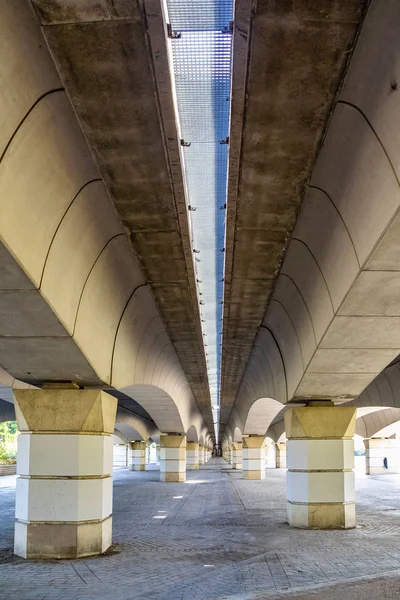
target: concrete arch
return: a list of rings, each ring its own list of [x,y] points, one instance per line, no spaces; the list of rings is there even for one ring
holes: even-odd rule
[[[275,443],[278,443],[285,434],[285,425],[282,417],[282,420],[281,420],[274,424],[270,426],[270,427],[267,432],[266,437],[268,437],[272,439]]]
[[[286,431],[283,431],[278,435],[277,442],[275,443],[279,444],[277,443],[285,442],[287,440],[286,435]]]
[[[187,442],[199,442],[199,437],[197,429],[194,425],[191,425],[188,430],[187,429],[186,436]]]
[[[382,407],[366,407],[362,408],[357,409],[356,433],[365,438],[370,438],[379,434],[383,430],[384,430],[400,421],[400,408],[390,408],[382,409]]]
[[[242,440],[242,433],[239,427],[235,427],[233,434],[233,442],[241,442]]]
[[[116,444],[123,444],[127,445],[129,443],[129,439],[125,437],[122,433],[116,430],[115,429],[113,436],[113,443]]]
[[[269,427],[272,422],[282,409],[282,404],[279,402],[271,398],[258,398],[251,406],[246,419],[244,429],[244,434],[250,434],[265,435]]]
[[[184,423],[178,408],[174,400],[166,391],[161,388],[150,385],[134,385],[121,390],[125,395],[129,396],[139,403],[145,409],[155,422],[160,432],[164,433],[173,432],[185,434],[188,429]]]
[[[146,440],[159,433],[154,424],[146,420],[119,406],[117,410],[115,429],[119,432],[129,441],[136,440],[134,441]]]

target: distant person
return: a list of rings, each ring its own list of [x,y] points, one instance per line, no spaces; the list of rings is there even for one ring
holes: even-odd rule
[[[383,462],[385,470],[386,469],[388,469],[388,461],[387,457],[384,457]]]

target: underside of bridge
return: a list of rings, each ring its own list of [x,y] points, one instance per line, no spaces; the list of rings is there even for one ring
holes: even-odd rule
[[[266,465],[287,468],[287,519],[290,526],[315,529],[348,529],[356,526],[354,475],[354,436],[364,439],[367,474],[396,474],[400,415],[400,137],[397,118],[400,114],[400,8],[397,0],[0,0],[0,315],[0,422],[17,420],[19,434],[15,553],[25,558],[81,557],[105,553],[112,543],[112,483],[113,451],[134,472],[159,467],[161,483],[185,483],[186,472],[204,467],[212,448],[248,481],[265,479]]]

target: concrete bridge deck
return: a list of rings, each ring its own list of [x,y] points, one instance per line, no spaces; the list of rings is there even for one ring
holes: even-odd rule
[[[108,556],[82,560],[26,561],[13,555],[15,477],[0,478],[0,521],[3,527],[0,542],[0,598],[22,600],[40,599],[87,600],[191,600],[204,599],[247,600],[284,597],[346,600],[371,597],[398,598],[400,579],[400,475],[357,477],[357,529],[344,531],[319,531],[290,529],[286,522],[285,469],[268,469],[265,481],[243,481],[239,470],[235,472],[221,459],[213,459],[198,471],[189,471],[186,484],[166,484],[159,482],[158,471],[132,472],[125,467],[114,470],[114,546]]]

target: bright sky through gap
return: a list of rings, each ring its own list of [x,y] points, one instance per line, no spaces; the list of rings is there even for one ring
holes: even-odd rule
[[[230,25],[233,19],[233,6],[231,0],[166,0],[168,19],[172,33],[170,44],[176,106],[182,144],[182,154],[187,192],[187,200],[192,239],[192,245],[206,356],[213,414],[217,439],[218,433],[223,299],[224,249],[227,184],[228,146],[230,104],[232,37]]]

